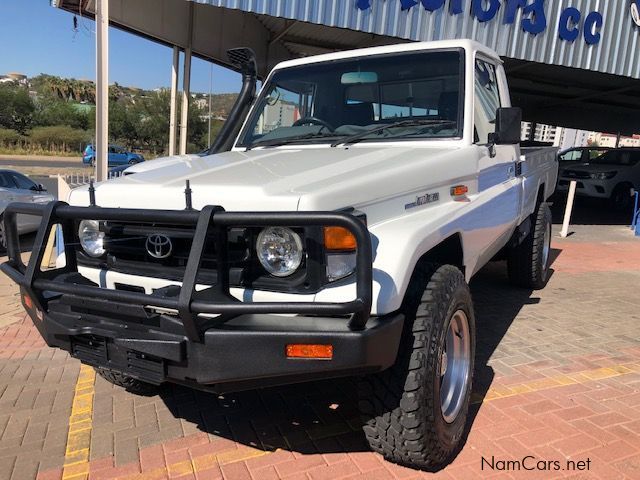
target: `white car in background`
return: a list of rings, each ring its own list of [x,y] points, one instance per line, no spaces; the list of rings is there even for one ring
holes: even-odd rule
[[[3,213],[7,205],[14,202],[35,203],[47,203],[53,201],[54,197],[48,193],[42,185],[34,182],[26,176],[18,172],[10,170],[0,170],[0,251],[6,250],[6,242],[4,231]],[[18,225],[18,232],[20,235],[36,231],[40,225],[41,217],[28,215],[18,215],[17,219]]]
[[[633,190],[640,188],[640,148],[622,148],[609,151],[585,164],[572,166],[561,170],[558,186],[558,191],[567,191],[570,181],[576,180],[577,184],[576,191],[578,195],[609,200],[616,209],[625,210],[631,207]]]

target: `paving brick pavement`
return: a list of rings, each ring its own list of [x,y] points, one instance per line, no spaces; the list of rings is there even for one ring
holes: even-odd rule
[[[86,468],[89,478],[183,479],[370,479],[569,478],[640,479],[640,296],[640,242],[616,229],[613,241],[605,236],[587,241],[579,236],[554,242],[554,273],[546,290],[531,293],[509,287],[502,264],[489,265],[472,283],[479,333],[474,399],[465,446],[450,466],[434,474],[394,466],[368,451],[361,432],[352,380],[344,379],[224,395],[207,394],[179,387],[163,387],[156,396],[135,396],[96,377],[94,390]],[[62,479],[72,405],[80,368],[79,362],[44,346],[31,325],[13,312],[12,324],[0,330],[0,479]],[[528,457],[526,466],[546,466],[552,470],[504,471],[511,461]],[[588,460],[589,470],[566,470],[568,461],[584,468]]]

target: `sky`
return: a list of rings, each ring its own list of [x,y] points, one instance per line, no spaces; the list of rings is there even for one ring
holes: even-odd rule
[[[73,28],[73,14],[50,7],[50,0],[0,0],[0,73],[17,72],[33,77],[41,73],[80,79],[95,79],[95,23],[91,20],[79,17],[77,33]],[[110,32],[110,83],[116,82],[122,85],[150,89],[169,86],[171,73],[172,49],[111,27]],[[213,93],[229,93],[239,91],[241,82],[240,75],[225,68],[213,65]],[[191,92],[209,92],[211,79],[211,64],[193,57]]]

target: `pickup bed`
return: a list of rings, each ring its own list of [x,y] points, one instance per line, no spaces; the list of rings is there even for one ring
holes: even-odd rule
[[[207,153],[161,159],[134,166],[124,177],[74,190],[67,201],[40,205],[11,204],[4,214],[9,260],[1,269],[20,284],[24,306],[48,344],[68,351],[111,381],[133,390],[169,382],[220,392],[344,376],[357,376],[365,433],[371,447],[393,462],[430,470],[448,463],[462,439],[472,390],[476,327],[468,280],[491,259],[506,259],[511,282],[527,289],[544,288],[548,276],[551,233],[551,214],[546,202],[556,185],[557,167],[555,149],[520,149],[521,111],[512,107],[502,62],[494,52],[472,41],[448,41],[370,48],[301,59],[278,64],[256,96],[256,66],[251,50],[232,50],[229,57],[243,73],[243,89],[217,141]],[[24,213],[43,217],[28,267],[21,262],[15,219]],[[42,268],[45,243],[55,228],[59,253],[57,268]]]

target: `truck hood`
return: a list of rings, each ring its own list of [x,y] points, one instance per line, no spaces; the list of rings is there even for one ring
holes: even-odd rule
[[[414,146],[388,148],[371,146],[300,148],[275,148],[246,151],[234,151],[203,157],[193,156],[144,162],[150,166],[156,162],[162,162],[161,166],[96,185],[96,201],[99,206],[168,209],[183,209],[185,204],[184,192],[186,179],[190,181],[194,208],[201,208],[206,205],[219,205],[230,211],[331,210],[370,203],[405,192],[418,191],[426,185],[436,185],[439,170],[449,180],[456,177],[456,166],[462,162],[448,161],[448,155],[459,155],[459,147],[418,147]],[[72,191],[70,202],[75,205],[89,204],[87,186]],[[425,178],[425,161],[429,164],[444,162],[448,167],[431,169],[429,178]]]
[[[151,161],[140,162],[129,167],[124,171],[125,175],[129,175],[137,173],[145,172],[159,168],[198,158],[200,156],[193,154],[188,155],[177,155],[157,158]]]

